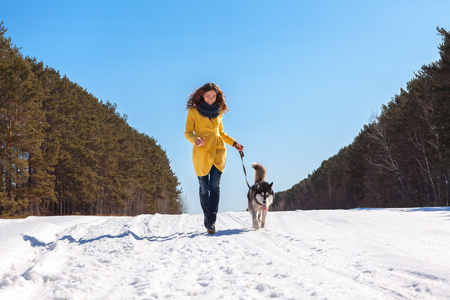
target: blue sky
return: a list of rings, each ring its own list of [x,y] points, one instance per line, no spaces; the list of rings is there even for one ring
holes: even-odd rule
[[[180,183],[190,213],[200,213],[197,182],[191,160],[192,145],[183,137],[186,117],[185,104],[190,92],[208,82],[216,82],[225,93],[230,110],[224,117],[225,131],[245,146],[245,163],[250,182],[254,181],[250,162],[262,162],[268,170],[267,179],[274,182],[275,191],[286,190],[319,167],[322,161],[337,153],[339,149],[350,144],[370,117],[399,92],[422,66],[439,59],[438,46],[441,40],[436,31],[437,26],[450,30],[450,0],[404,1],[265,1],[36,1],[1,0],[0,16],[14,44],[21,48],[22,54],[37,58],[86,89],[100,100],[117,103],[119,112],[128,115],[128,123],[139,131],[154,137],[166,152]],[[227,167],[222,177],[220,211],[245,210],[247,189],[240,159],[236,150],[228,148]]]

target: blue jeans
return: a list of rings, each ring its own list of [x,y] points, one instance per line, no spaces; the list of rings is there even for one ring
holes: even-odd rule
[[[204,215],[204,224],[207,229],[210,225],[214,225],[216,220],[217,215],[220,196],[220,181],[222,173],[213,165],[211,169],[209,174],[205,176],[198,177],[199,183],[199,192],[201,205]]]

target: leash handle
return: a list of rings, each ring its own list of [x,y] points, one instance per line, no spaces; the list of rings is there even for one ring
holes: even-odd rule
[[[245,178],[248,188],[251,189],[251,187],[248,182],[247,177],[247,175],[243,159],[244,157],[244,153],[243,151],[239,151],[239,152],[241,159],[244,172],[245,176]]]

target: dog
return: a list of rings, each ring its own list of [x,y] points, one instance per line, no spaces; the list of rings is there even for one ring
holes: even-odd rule
[[[255,173],[254,178],[255,182],[253,186],[249,190],[247,194],[248,202],[248,210],[252,217],[253,227],[254,229],[265,228],[266,217],[270,206],[273,202],[274,197],[274,193],[272,188],[273,182],[269,184],[269,183],[265,181],[266,177],[266,169],[262,164],[258,163],[251,163],[252,167],[255,169]]]

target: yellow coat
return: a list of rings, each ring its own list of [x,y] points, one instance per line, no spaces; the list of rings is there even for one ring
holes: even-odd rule
[[[226,156],[226,151],[225,142],[231,146],[236,141],[223,131],[222,116],[223,118],[223,111],[221,110],[218,117],[210,119],[201,115],[195,107],[188,110],[187,121],[186,119],[185,135],[186,139],[193,144],[193,148],[192,157],[196,176],[206,176],[210,171],[213,165],[223,173],[225,168]],[[201,147],[196,146],[195,141],[200,137],[204,138],[205,144]]]

